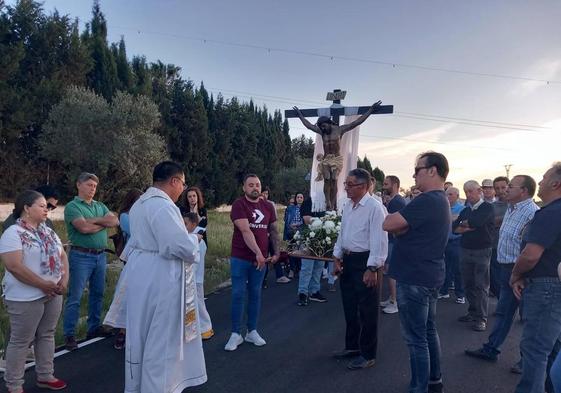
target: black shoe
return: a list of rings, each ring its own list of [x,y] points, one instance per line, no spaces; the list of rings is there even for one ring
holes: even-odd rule
[[[76,340],[74,336],[66,336],[65,339],[65,349],[69,351],[72,351],[78,348],[78,345]]]
[[[300,293],[299,295],[298,306],[307,306],[308,304],[308,296],[305,294]]]
[[[478,348],[480,349],[473,350],[465,349],[465,354],[469,356],[493,362],[496,362],[498,358],[496,354],[489,351],[484,348]]]
[[[327,298],[325,298],[319,291],[309,296],[309,300],[322,303],[327,302]]]
[[[343,350],[334,352],[332,356],[336,359],[344,359],[349,358],[356,357],[360,355],[360,351],[358,350],[351,350],[345,349]]]
[[[92,331],[88,332],[86,338],[87,340],[92,339],[98,337],[109,337],[114,335],[113,329],[111,328],[107,328],[103,326],[99,326]]]
[[[428,393],[443,393],[443,386],[442,382],[434,383],[431,384],[429,381],[428,388]]]
[[[347,366],[348,370],[358,370],[366,368],[373,367],[375,364],[375,359],[372,359],[368,360],[362,357],[363,356],[359,356],[349,362]]]

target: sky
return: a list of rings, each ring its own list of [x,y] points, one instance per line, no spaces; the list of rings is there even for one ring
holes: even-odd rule
[[[347,96],[342,103],[347,106],[368,105],[378,100],[394,106],[394,114],[371,116],[361,127],[359,152],[386,173],[399,176],[403,186],[413,185],[412,174],[416,156],[422,151],[433,150],[446,154],[451,168],[449,178],[457,187],[470,179],[480,180],[505,174],[505,165],[511,164],[510,175],[529,174],[539,181],[553,161],[560,160],[561,130],[561,2],[552,0],[434,1],[315,0],[301,1],[242,0],[233,2],[176,0],[101,0],[101,6],[108,23],[109,42],[116,42],[124,35],[129,57],[143,54],[149,62],[159,60],[181,66],[183,77],[198,84],[202,81],[210,92],[266,105],[269,110],[327,107],[326,93],[334,89],[347,90]],[[91,19],[92,0],[46,0],[43,8],[48,12],[57,11],[78,18],[82,26]],[[296,119],[290,119],[291,136],[315,136]]]

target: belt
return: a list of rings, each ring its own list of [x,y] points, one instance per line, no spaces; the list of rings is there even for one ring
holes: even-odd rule
[[[365,251],[357,252],[344,249],[343,250],[343,254],[349,256],[356,256],[365,255],[369,255],[370,251]]]
[[[527,281],[530,283],[561,283],[559,277],[549,276],[551,277],[543,277],[527,278]]]
[[[90,254],[97,255],[101,254],[105,252],[105,249],[101,249],[89,248],[72,245],[71,246],[71,250],[74,250]]]

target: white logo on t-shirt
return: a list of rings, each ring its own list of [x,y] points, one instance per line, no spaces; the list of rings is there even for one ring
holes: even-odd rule
[[[260,224],[263,220],[265,216],[264,215],[259,209],[254,209],[252,216],[256,224]]]

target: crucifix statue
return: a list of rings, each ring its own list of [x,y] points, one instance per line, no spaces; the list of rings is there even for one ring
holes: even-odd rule
[[[318,164],[317,169],[318,175],[314,181],[323,181],[323,191],[325,195],[326,210],[336,210],[337,206],[338,178],[343,166],[343,158],[341,154],[341,139],[344,134],[360,125],[373,113],[393,113],[393,105],[381,106],[381,100],[370,106],[352,107],[343,107],[339,101],[344,98],[346,92],[335,89],[332,93],[328,93],[327,99],[335,102],[330,108],[301,110],[295,106],[292,111],[285,111],[285,117],[298,117],[307,128],[321,136],[324,154],[316,156]],[[349,124],[339,125],[339,115],[361,115]],[[315,125],[307,120],[306,117],[319,117]]]

